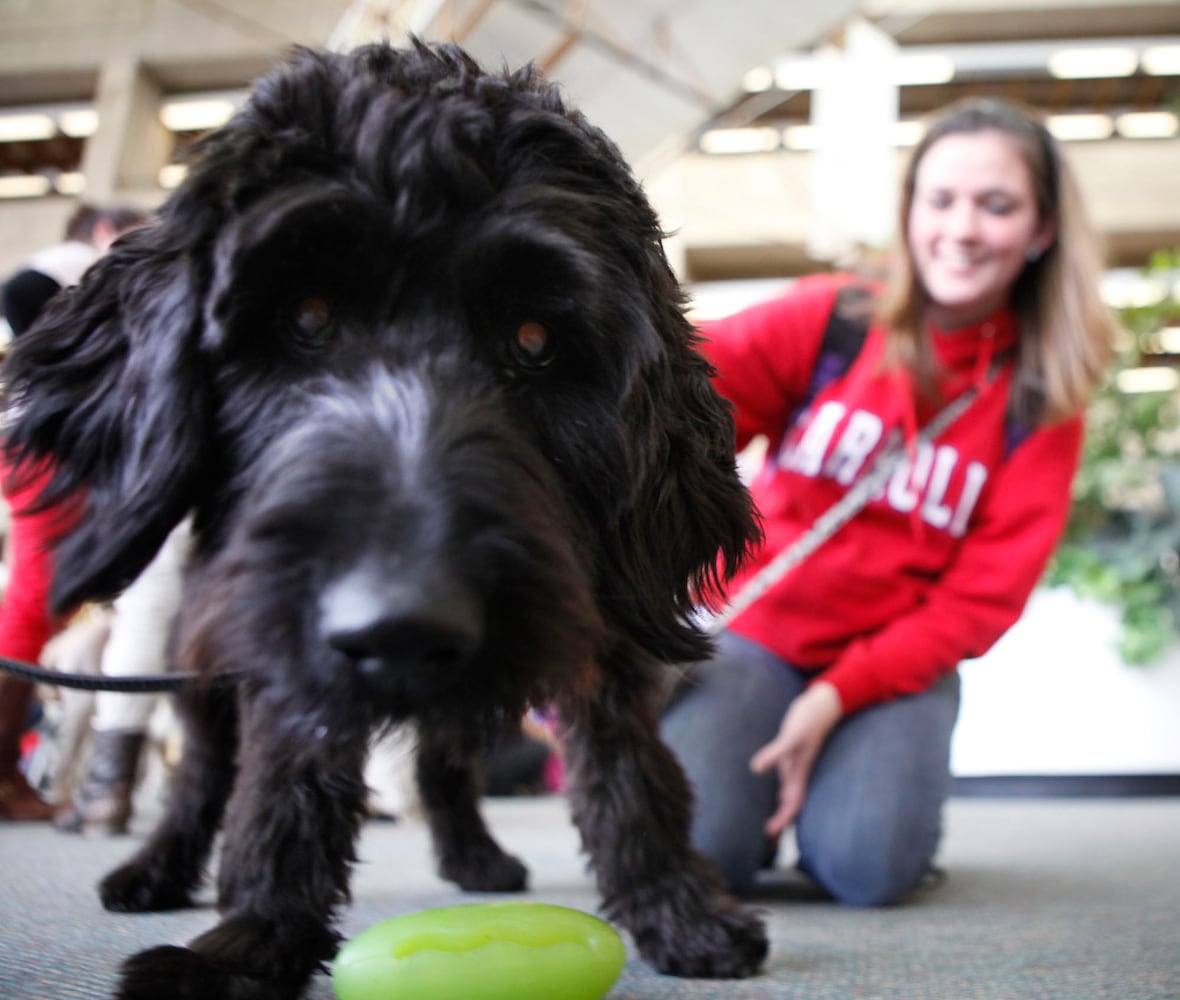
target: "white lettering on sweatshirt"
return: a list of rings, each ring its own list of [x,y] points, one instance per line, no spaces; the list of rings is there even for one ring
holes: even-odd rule
[[[884,425],[878,415],[857,409],[851,416],[824,466],[824,474],[847,486],[853,483],[866,460],[881,439]]]
[[[822,405],[812,418],[800,439],[781,464],[793,471],[809,477],[815,477],[820,473],[826,451],[837,426],[846,412],[846,407],[838,401],[828,401]]]
[[[956,537],[962,537],[988,478],[988,467],[977,461],[967,461],[961,475],[962,485],[956,500],[948,495],[962,461],[957,449],[950,445],[921,441],[915,451],[898,465],[882,493],[889,506],[900,513],[909,513],[917,509],[923,521]],[[812,478],[823,476],[846,486],[853,484],[882,438],[884,427],[879,416],[869,411],[855,410],[843,421],[848,409],[841,401],[831,400],[822,403],[796,442],[786,437],[777,457],[779,467]]]

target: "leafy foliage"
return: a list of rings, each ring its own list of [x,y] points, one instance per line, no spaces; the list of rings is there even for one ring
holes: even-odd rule
[[[1160,338],[1163,330],[1180,327],[1180,249],[1155,254],[1146,272],[1164,292],[1159,300],[1119,310],[1128,338],[1119,359],[1087,413],[1087,436],[1082,463],[1074,484],[1074,503],[1065,535],[1045,577],[1049,585],[1067,584],[1079,595],[1100,599],[1120,608],[1123,630],[1118,652],[1129,665],[1156,661],[1174,639],[1180,619],[1180,413],[1176,390],[1127,394],[1119,389],[1120,372],[1142,366],[1177,349]]]

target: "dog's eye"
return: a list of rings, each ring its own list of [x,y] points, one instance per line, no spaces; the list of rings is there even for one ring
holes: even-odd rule
[[[316,347],[330,346],[335,336],[336,330],[331,307],[326,299],[319,297],[310,297],[300,301],[294,306],[290,316],[290,320],[293,332],[300,342],[307,346]]]
[[[556,357],[556,343],[549,330],[541,323],[534,321],[527,321],[520,324],[516,329],[509,348],[512,359],[522,367],[530,369],[541,369],[551,364]]]

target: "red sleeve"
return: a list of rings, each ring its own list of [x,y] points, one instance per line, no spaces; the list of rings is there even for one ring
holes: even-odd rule
[[[834,302],[838,284],[831,276],[821,275],[798,280],[784,296],[754,305],[729,317],[702,325],[702,350],[717,370],[716,387],[735,407],[738,451],[758,434],[777,436],[805,394]]]
[[[1070,508],[1072,480],[1079,461],[1083,430],[1081,417],[1033,432],[996,471],[987,499],[952,563],[922,605],[871,636],[853,642],[830,668],[818,676],[836,687],[846,714],[900,695],[922,692],[962,660],[981,656],[1019,618],[1063,531]]]

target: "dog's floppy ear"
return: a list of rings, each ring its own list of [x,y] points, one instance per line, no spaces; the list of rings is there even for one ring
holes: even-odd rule
[[[108,599],[135,579],[194,501],[194,482],[203,460],[205,391],[197,351],[203,297],[189,254],[166,246],[168,226],[161,224],[133,232],[118,242],[73,288],[55,298],[34,328],[16,340],[4,368],[7,414],[4,447],[16,481],[47,459],[54,470],[41,504],[56,504],[73,495],[86,498],[81,519],[56,548],[52,603],[57,610],[69,609],[86,599]]]
[[[762,534],[751,499],[736,470],[734,417],[730,406],[713,387],[711,366],[697,349],[698,337],[683,312],[681,290],[658,247],[650,249],[646,291],[660,349],[658,358],[648,364],[627,401],[627,422],[635,447],[630,457],[639,489],[619,528],[612,568],[627,581],[618,610],[641,645],[668,662],[699,659],[708,654],[709,643],[693,620],[695,608],[715,606],[723,599],[724,585]]]
[[[599,318],[599,328],[620,339],[611,355],[628,359],[620,416],[619,456],[611,456],[627,473],[617,477],[613,468],[601,470],[602,482],[589,484],[592,494],[604,498],[614,484],[627,495],[609,500],[608,529],[598,536],[599,601],[607,615],[636,643],[667,663],[707,657],[711,644],[697,622],[700,607],[716,607],[724,600],[724,586],[762,534],[753,503],[737,472],[735,423],[731,407],[714,388],[712,367],[698,349],[699,337],[685,314],[686,297],[663,251],[664,232],[645,193],[613,142],[576,112],[564,113],[575,127],[556,136],[548,161],[569,163],[582,191],[593,191],[596,213],[581,232],[594,231],[595,260],[603,268],[591,298],[617,306]],[[541,144],[537,130],[529,132],[534,152]]]

